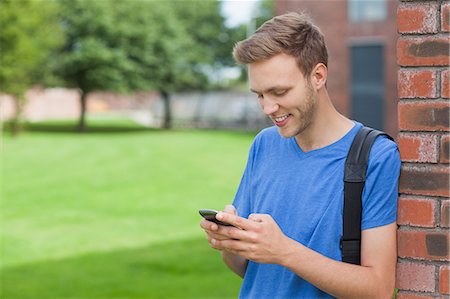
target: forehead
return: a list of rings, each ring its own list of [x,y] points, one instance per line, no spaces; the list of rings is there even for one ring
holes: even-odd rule
[[[248,72],[250,89],[257,91],[263,91],[274,87],[275,86],[292,86],[304,80],[304,77],[297,64],[296,59],[292,56],[285,54],[279,54],[266,60],[256,62],[248,65]]]

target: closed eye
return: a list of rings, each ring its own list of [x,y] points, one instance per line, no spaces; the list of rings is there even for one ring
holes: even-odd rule
[[[278,91],[273,91],[273,94],[278,97],[284,96],[288,91],[289,90],[276,90]]]

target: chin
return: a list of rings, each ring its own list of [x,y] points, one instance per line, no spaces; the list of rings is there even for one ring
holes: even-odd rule
[[[279,133],[282,137],[287,138],[294,137],[299,134],[295,132],[297,131],[282,129],[284,128],[278,128]]]
[[[305,124],[294,128],[278,128],[279,134],[283,137],[288,138],[295,137],[305,131],[305,129],[309,126]]]

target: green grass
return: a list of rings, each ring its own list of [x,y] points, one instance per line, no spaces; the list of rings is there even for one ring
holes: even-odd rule
[[[198,224],[200,220],[197,210],[201,208],[221,208],[232,201],[244,166],[253,134],[213,131],[165,131],[151,130],[121,122],[112,122],[106,127],[91,122],[89,134],[77,134],[73,132],[74,123],[51,123],[27,125],[27,131],[18,138],[12,138],[4,133],[2,151],[1,236],[1,299],[55,298],[236,298],[241,280],[224,266],[218,253],[209,247]]]

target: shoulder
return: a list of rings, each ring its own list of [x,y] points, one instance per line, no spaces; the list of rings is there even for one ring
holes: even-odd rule
[[[257,134],[255,140],[260,139],[271,139],[280,137],[278,130],[275,126],[271,126],[263,129]]]
[[[371,165],[375,165],[379,163],[384,163],[388,162],[393,163],[400,164],[400,158],[398,146],[395,142],[383,135],[377,137],[374,143],[370,152],[369,161],[369,169]]]
[[[278,129],[274,126],[266,128],[265,128],[258,133],[255,138],[253,142],[253,147],[258,147],[263,146],[266,144],[272,144],[275,142],[277,142],[282,138],[280,134],[278,133]]]
[[[272,157],[274,153],[278,153],[290,149],[289,145],[291,142],[289,138],[285,138],[280,135],[277,127],[273,126],[264,129],[259,132],[254,139],[250,149],[250,157],[254,158],[263,159],[268,157]]]

